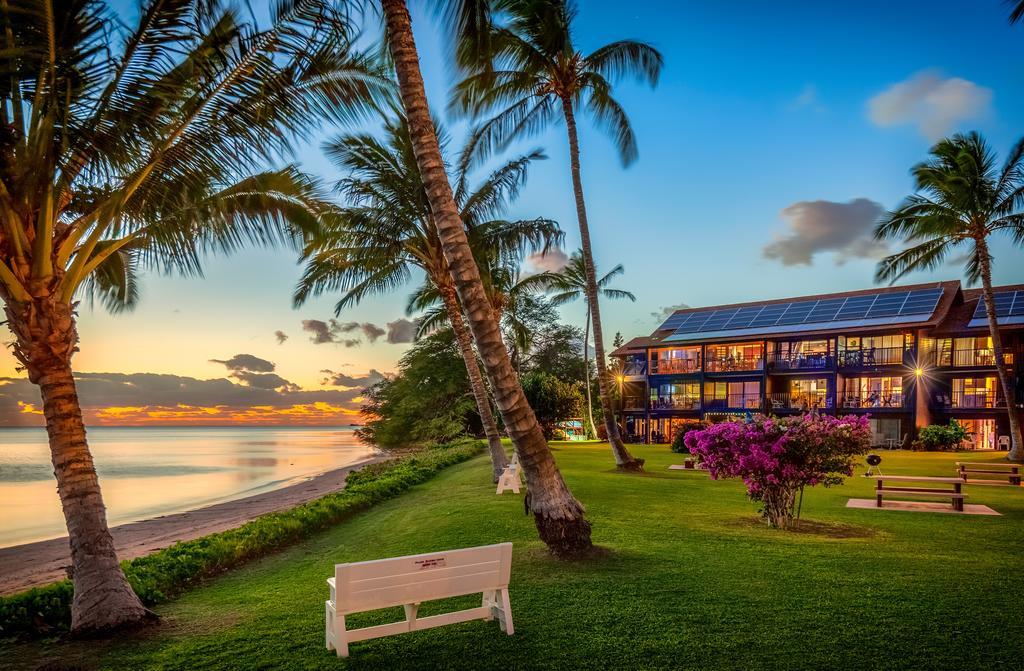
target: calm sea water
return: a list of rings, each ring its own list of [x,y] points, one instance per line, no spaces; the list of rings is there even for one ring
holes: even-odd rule
[[[146,428],[90,428],[87,434],[100,478],[110,526],[149,518],[251,495],[284,486],[332,469],[352,464],[376,453],[375,448],[360,443],[351,428]],[[4,428],[0,430],[0,547],[62,536],[66,533],[44,429]]]

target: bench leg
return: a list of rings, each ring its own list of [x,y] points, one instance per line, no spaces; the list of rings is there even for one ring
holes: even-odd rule
[[[502,616],[500,621],[502,630],[508,635],[514,634],[514,628],[509,595],[507,589],[502,589],[499,596],[501,600],[501,608]]]
[[[408,624],[408,631],[415,631],[415,624],[418,611],[418,603],[414,604],[408,604],[403,606],[405,613],[406,620]]]
[[[482,607],[489,608],[490,612],[487,618],[487,621],[494,620],[499,606],[496,591],[493,590],[483,591],[482,598]]]
[[[349,652],[345,616],[343,615],[336,615],[334,625],[333,636],[334,634],[334,644],[338,657],[346,658],[349,656]]]

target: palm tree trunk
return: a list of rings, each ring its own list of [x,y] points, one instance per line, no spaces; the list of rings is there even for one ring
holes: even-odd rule
[[[1015,401],[1014,389],[1004,357],[1004,352],[998,324],[991,278],[991,261],[988,251],[987,241],[981,236],[975,239],[979,254],[983,294],[992,342],[996,368],[1007,408],[1011,438],[1011,447],[1007,458],[1012,461],[1024,462],[1024,445],[1022,438],[1020,419]]]
[[[395,66],[403,106],[407,117],[415,155],[447,262],[506,429],[517,451],[528,488],[528,501],[540,537],[555,555],[576,557],[591,549],[591,527],[584,515],[584,508],[574,497],[563,479],[534,414],[527,401],[510,362],[499,327],[487,298],[451,191],[428,106],[406,0],[382,0],[390,52]]]
[[[583,350],[585,369],[585,380],[587,413],[589,424],[588,432],[595,438],[597,437],[597,432],[593,417],[592,408],[591,385],[589,374],[589,339],[591,316],[590,310],[588,305],[586,316]]]
[[[475,399],[487,439],[492,466],[493,482],[497,482],[502,472],[509,464],[491,408],[489,397],[478,364],[471,336],[462,317],[462,313],[454,287],[449,284],[450,277],[434,279],[438,288],[465,363],[471,389]]]
[[[638,471],[642,470],[643,460],[634,458],[623,443],[612,409],[603,341],[603,334],[599,303],[599,295],[582,184],[580,167],[578,135],[571,100],[567,98],[562,98],[562,107],[567,127],[569,142],[572,180],[581,238],[581,247],[586,273],[586,296],[592,316],[596,365],[599,393],[607,435],[618,469]]]
[[[71,632],[81,635],[91,635],[141,623],[156,616],[145,608],[127,581],[118,561],[112,537],[108,529],[100,487],[88,444],[70,361],[77,348],[77,333],[71,307],[50,297],[42,297],[26,305],[7,301],[5,310],[15,338],[14,354],[25,367],[31,382],[39,385],[55,477],[69,536],[72,564],[70,575],[74,585]]]

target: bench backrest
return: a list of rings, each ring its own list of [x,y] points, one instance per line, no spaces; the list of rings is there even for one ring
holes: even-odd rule
[[[506,588],[510,578],[512,543],[502,543],[493,545],[353,563],[339,564],[335,566],[336,611],[344,614]]]

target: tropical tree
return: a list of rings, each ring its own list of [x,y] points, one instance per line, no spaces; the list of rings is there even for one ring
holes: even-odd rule
[[[1024,19],[1024,0],[1008,0],[1007,4],[1012,6],[1012,8],[1009,20],[1012,25]]]
[[[1024,243],[1024,137],[1015,144],[1001,169],[997,164],[996,156],[976,131],[941,140],[930,151],[931,157],[912,169],[917,193],[907,197],[896,210],[886,214],[873,231],[878,240],[899,239],[911,246],[898,253],[884,258],[878,265],[876,276],[877,281],[895,281],[912,271],[937,269],[951,256],[966,254],[966,275],[971,284],[980,280],[998,376],[1007,405],[1012,443],[1009,459],[1024,461],[1024,446],[1012,379],[1005,358],[998,324],[991,277],[993,260],[989,245],[990,238],[997,234],[1007,234],[1018,244]]]
[[[600,398],[610,445],[619,469],[640,470],[643,462],[632,457],[622,440],[612,412],[604,346],[598,286],[581,175],[577,115],[585,110],[613,137],[623,165],[630,165],[638,155],[635,136],[626,113],[612,94],[612,80],[628,75],[654,86],[660,74],[663,59],[658,51],[646,43],[630,40],[614,41],[587,54],[577,51],[571,35],[576,9],[570,0],[503,0],[500,4],[501,15],[506,19],[501,26],[492,23],[488,38],[474,43],[486,45],[488,58],[482,63],[479,50],[461,52],[459,64],[470,73],[456,88],[452,102],[453,110],[464,113],[496,113],[481,127],[479,152],[481,156],[514,140],[541,131],[556,121],[560,110],[569,142],[570,168],[585,267],[587,300],[592,314]]]
[[[458,342],[488,442],[495,482],[507,464],[507,459],[456,290],[439,239],[405,119],[399,115],[385,122],[385,140],[363,133],[344,134],[327,143],[325,151],[339,169],[349,175],[337,185],[348,204],[305,249],[306,268],[293,299],[300,306],[308,297],[341,290],[343,294],[335,307],[336,314],[370,295],[389,292],[409,280],[413,267],[423,270],[427,285],[439,301]],[[559,242],[562,235],[555,222],[544,219],[509,221],[496,219],[519,194],[531,162],[544,157],[536,151],[504,163],[488,175],[478,187],[470,190],[465,162],[454,167],[457,186],[454,197],[474,247],[501,258],[514,258],[534,249],[542,251]],[[442,148],[448,143],[446,133],[438,128]]]
[[[143,267],[197,274],[203,251],[231,250],[248,241],[273,244],[314,228],[324,207],[317,184],[292,167],[270,170],[266,167],[326,116],[345,120],[388,87],[352,49],[344,17],[319,0],[302,0],[276,5],[265,30],[241,21],[235,9],[199,0],[143,3],[137,23],[130,25],[100,0],[5,0],[0,14],[5,34],[0,70],[0,290],[8,325],[14,335],[13,353],[40,391],[56,480],[70,539],[74,592],[71,627],[75,633],[97,633],[151,618],[127,582],[118,563],[83,422],[70,360],[77,350],[76,307],[81,298],[95,299],[114,312],[132,307],[138,298],[135,273]]]
[[[408,121],[414,152],[445,258],[506,429],[517,451],[528,488],[529,502],[540,537],[556,555],[571,556],[585,553],[591,548],[590,527],[581,504],[574,497],[563,479],[534,414],[526,399],[502,341],[501,330],[486,295],[446,172],[439,144],[431,118],[406,0],[381,0],[385,22],[385,37],[398,79],[400,96]],[[473,11],[455,12],[457,20],[453,22],[460,34],[473,34],[469,28],[476,24]],[[476,5],[468,0],[463,6],[471,11]]]
[[[581,250],[577,250],[571,256],[566,266],[555,274],[555,279],[550,285],[552,290],[556,292],[551,298],[553,304],[557,306],[574,301],[581,297],[587,298],[587,282],[586,267]],[[593,419],[589,362],[589,338],[591,318],[590,304],[587,300],[586,320],[584,331],[583,354],[585,365],[585,376],[584,380],[589,429],[596,437],[597,429]],[[636,297],[631,292],[608,287],[615,277],[624,274],[624,267],[620,263],[596,281],[601,296],[610,299],[626,299],[635,303]]]

